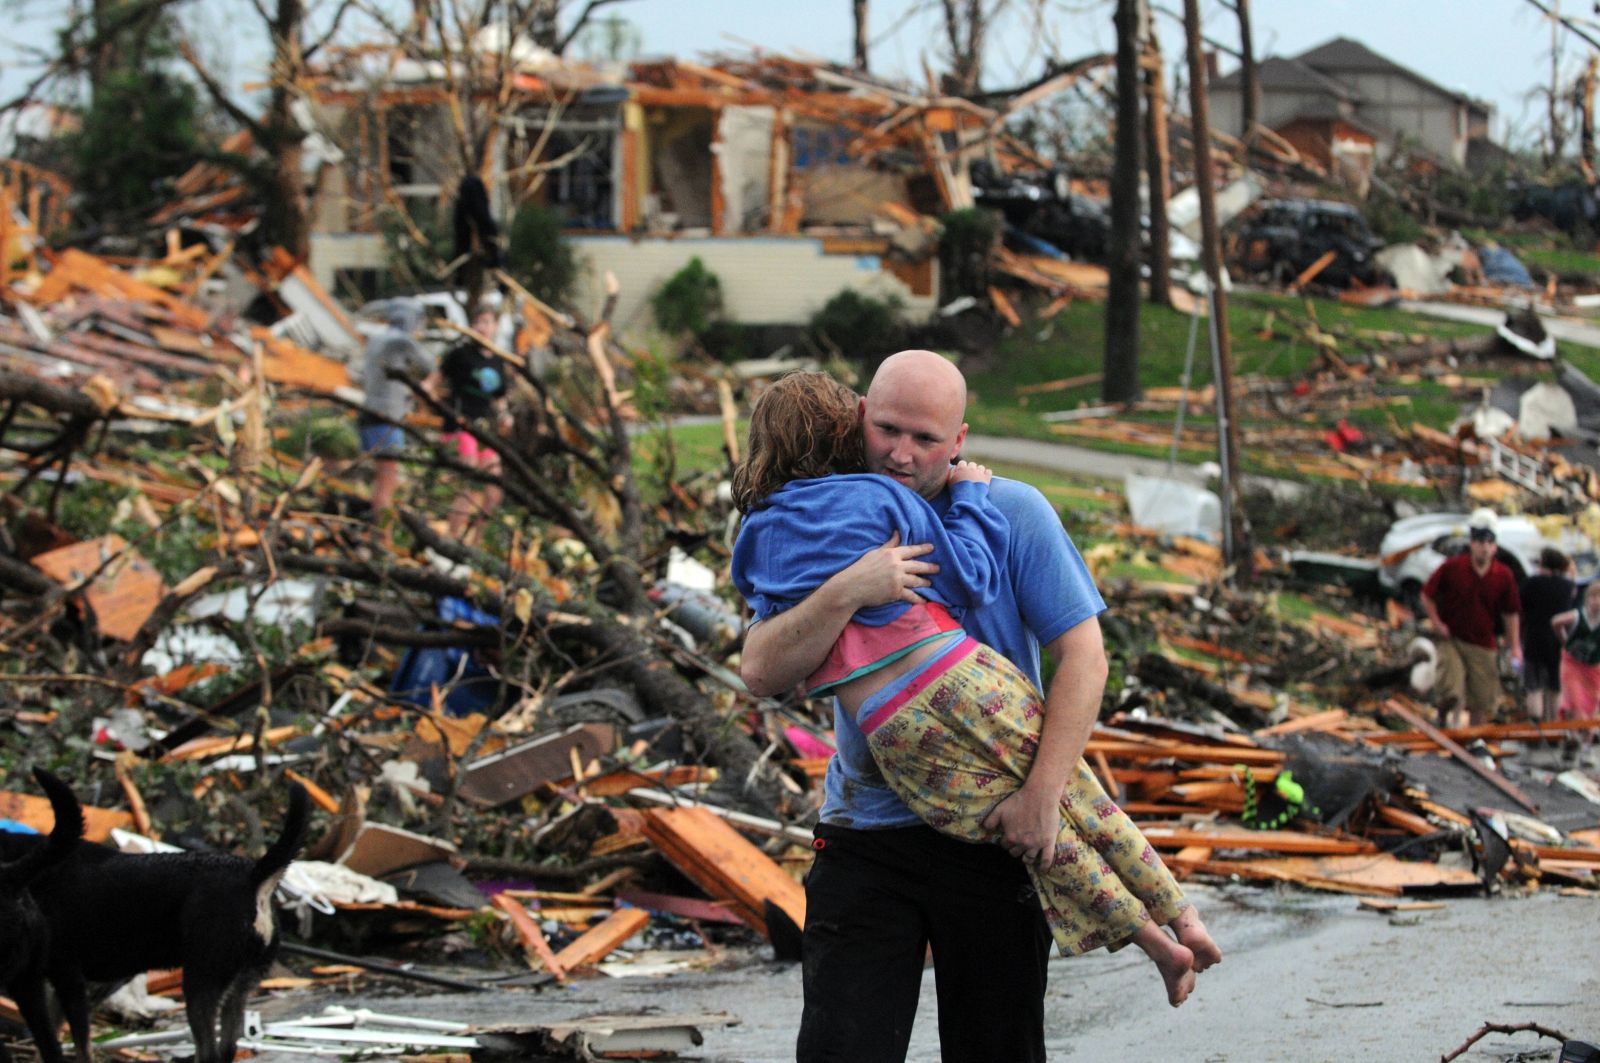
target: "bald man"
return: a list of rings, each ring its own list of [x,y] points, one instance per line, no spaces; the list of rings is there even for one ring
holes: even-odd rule
[[[1097,717],[1107,667],[1097,616],[1105,606],[1053,507],[1029,485],[996,477],[989,499],[1009,520],[1008,587],[997,601],[961,620],[966,631],[1004,653],[1040,687],[1041,646],[1047,648],[1056,665],[1035,765],[1023,788],[1000,804],[986,822],[1003,841],[995,846],[960,842],[928,828],[885,786],[855,720],[835,705],[836,754],[829,761],[813,866],[806,879],[807,915],[803,941],[804,1008],[796,1055],[800,1062],[898,1063],[905,1058],[920,991],[924,956],[931,945],[934,959],[942,1059],[948,1063],[1025,1063],[1044,1060],[1043,1006],[1050,937],[1023,862],[1047,859],[1058,828],[1060,796]],[[945,481],[966,437],[966,381],[955,367],[932,351],[903,351],[882,362],[861,405],[867,469],[896,479],[927,499],[942,514],[950,503]],[[936,567],[927,544],[900,544],[893,539],[829,580],[798,606],[755,625],[746,638],[742,676],[757,695],[778,695],[817,669],[856,609],[912,598]]]

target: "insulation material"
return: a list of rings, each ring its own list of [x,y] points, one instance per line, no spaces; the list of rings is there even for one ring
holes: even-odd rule
[[[654,177],[654,193],[660,209],[660,221],[664,229],[709,229],[711,222],[711,165],[712,117],[711,112],[694,109],[680,109],[653,113],[651,134]]]
[[[868,225],[883,212],[881,204],[887,201],[909,206],[910,202],[904,175],[870,169],[857,163],[843,164],[828,162],[811,167],[796,177],[803,190],[804,222],[811,225]]]
[[[775,111],[771,106],[724,107],[720,112],[718,146],[723,202],[723,233],[760,232],[766,228],[770,209],[770,185],[772,145]]]

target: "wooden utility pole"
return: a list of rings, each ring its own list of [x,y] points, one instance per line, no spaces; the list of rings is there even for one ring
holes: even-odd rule
[[[864,73],[869,71],[868,58],[868,32],[869,0],[852,0],[854,27],[854,68]]]
[[[1139,50],[1140,40],[1139,0],[1117,0],[1115,15],[1116,37],[1116,108],[1115,153],[1112,181],[1108,259],[1109,281],[1105,323],[1103,399],[1110,403],[1132,402],[1138,398],[1139,322],[1140,303],[1139,260],[1140,217],[1139,206],[1139,152],[1141,139]]]
[[[1167,202],[1170,197],[1170,167],[1167,122],[1167,106],[1161,50],[1148,3],[1141,0],[1141,18],[1145,32],[1145,65],[1144,76],[1146,97],[1145,132],[1145,156],[1147,187],[1149,200],[1150,272],[1149,299],[1154,304],[1171,306],[1170,283],[1171,262],[1170,245],[1170,227],[1167,214]]]
[[[1219,441],[1221,448],[1224,553],[1226,562],[1234,566],[1241,582],[1250,582],[1253,554],[1239,501],[1239,434],[1234,413],[1234,385],[1220,238],[1215,206],[1214,176],[1211,156],[1208,87],[1201,39],[1198,0],[1184,0],[1190,85],[1191,117],[1195,177],[1200,209],[1203,261],[1210,288],[1210,323],[1215,362]]]

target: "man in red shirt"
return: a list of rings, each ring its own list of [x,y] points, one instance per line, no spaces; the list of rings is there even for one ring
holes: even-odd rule
[[[1459,710],[1464,708],[1472,726],[1488,723],[1501,694],[1497,657],[1496,620],[1503,620],[1504,638],[1514,668],[1521,664],[1520,614],[1521,606],[1516,581],[1509,567],[1497,560],[1497,517],[1487,508],[1475,511],[1469,519],[1469,550],[1448,560],[1433,573],[1422,590],[1422,602],[1429,621],[1440,637],[1438,652],[1437,704],[1449,724],[1459,726]]]

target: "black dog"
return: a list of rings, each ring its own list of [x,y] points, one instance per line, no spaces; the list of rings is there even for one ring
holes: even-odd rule
[[[242,1029],[245,999],[266,972],[278,948],[278,932],[271,896],[283,873],[303,843],[308,821],[308,800],[303,787],[292,786],[287,819],[281,837],[257,860],[217,853],[124,854],[102,846],[80,845],[68,859],[35,878],[31,892],[49,925],[51,937],[47,973],[61,1003],[81,1062],[90,1063],[87,982],[119,982],[148,970],[182,967],[187,1017],[196,1048],[196,1063],[232,1063]]]
[[[28,888],[37,878],[72,855],[82,835],[83,821],[79,804],[70,789],[52,774],[36,768],[33,773],[48,797],[54,814],[54,826],[43,844],[31,844],[29,852],[15,860],[0,865],[0,984],[15,1001],[25,1020],[43,1063],[62,1063],[63,1057],[46,1001],[45,982],[50,939],[48,924]],[[0,1044],[0,1062],[10,1059],[5,1047]]]

